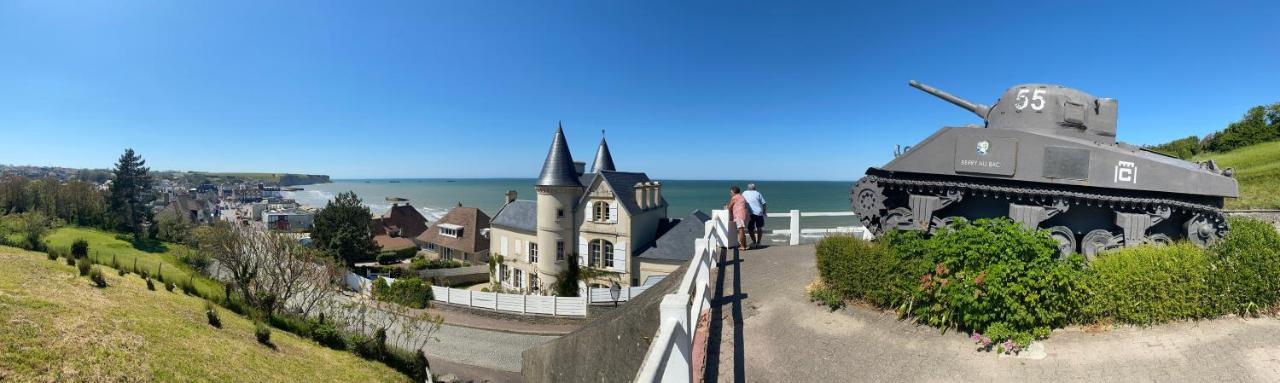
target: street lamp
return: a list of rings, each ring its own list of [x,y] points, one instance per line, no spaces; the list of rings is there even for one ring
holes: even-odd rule
[[[617,280],[613,280],[610,289],[610,293],[614,303],[614,307],[617,307],[619,296],[620,298],[621,287]]]

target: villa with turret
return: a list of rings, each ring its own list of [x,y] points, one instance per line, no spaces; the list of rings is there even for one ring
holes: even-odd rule
[[[663,248],[663,244],[691,243],[708,218],[701,211],[681,220],[669,219],[661,184],[653,181],[643,172],[617,171],[606,140],[601,138],[590,172],[586,170],[586,163],[573,161],[562,127],[558,128],[539,176],[534,186],[535,200],[518,200],[516,191],[508,191],[505,205],[493,216],[489,237],[491,253],[503,260],[491,277],[504,288],[534,293],[547,293],[570,262],[578,262],[579,266],[610,271],[613,275],[588,282],[594,287],[604,287],[616,282],[623,286],[641,285],[648,277],[668,274],[688,259],[691,249],[680,259],[671,259],[670,254],[681,254],[680,250]],[[671,240],[657,241],[664,234],[691,237],[686,241]]]

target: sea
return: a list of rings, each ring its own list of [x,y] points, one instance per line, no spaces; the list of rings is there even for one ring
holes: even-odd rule
[[[339,193],[353,191],[376,214],[384,214],[391,205],[387,198],[404,198],[429,220],[434,221],[459,204],[480,209],[492,217],[503,204],[507,190],[516,190],[518,199],[535,200],[534,179],[339,179],[329,183],[297,186],[303,189],[284,194],[305,206],[322,207]],[[854,181],[760,181],[755,184],[767,201],[770,212],[777,213],[798,210],[805,212],[849,212],[849,191]],[[722,209],[729,199],[731,186],[738,186],[745,190],[747,181],[693,180],[663,180],[663,196],[668,204],[668,216],[674,218],[686,217],[696,209],[708,213],[714,209]],[[802,228],[848,228],[858,225],[855,216],[841,217],[806,217],[801,222]],[[771,218],[766,220],[766,230],[787,229],[790,223],[787,218]],[[785,235],[776,235],[769,238],[774,241],[785,239]]]

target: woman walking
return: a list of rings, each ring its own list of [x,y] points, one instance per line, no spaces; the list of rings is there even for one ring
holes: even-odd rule
[[[741,189],[737,186],[730,187],[731,197],[729,203],[725,206],[729,212],[731,220],[737,233],[737,248],[746,249],[746,228],[749,217],[749,211],[747,202],[741,193]]]

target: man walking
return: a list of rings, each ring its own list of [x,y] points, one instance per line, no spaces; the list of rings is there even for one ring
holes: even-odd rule
[[[767,202],[761,193],[756,190],[756,184],[752,183],[747,185],[747,190],[741,194],[746,201],[750,211],[750,215],[747,226],[747,231],[752,240],[751,248],[755,248],[760,247],[760,242],[763,235],[763,228],[767,212]]]

